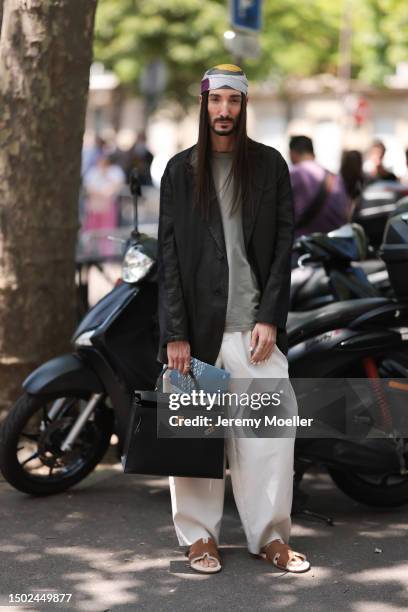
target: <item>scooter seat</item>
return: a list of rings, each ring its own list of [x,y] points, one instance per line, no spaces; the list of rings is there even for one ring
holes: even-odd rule
[[[326,273],[325,269],[321,266],[306,265],[304,268],[293,268],[291,278],[291,288],[290,292],[291,308],[302,311],[322,306],[327,303],[331,303],[334,299],[331,292],[329,278]],[[369,259],[356,263],[352,262],[350,265],[358,269],[362,269],[366,275],[375,274],[382,271],[384,274],[384,281],[387,277],[385,262],[379,259]],[[360,299],[357,295],[355,299]]]
[[[323,267],[306,266],[305,268],[296,268],[292,271],[291,282],[291,303],[294,308],[301,308],[302,304],[306,304],[317,300],[323,296],[329,296],[330,292],[329,279]],[[310,309],[314,306],[310,306],[305,309]]]
[[[337,302],[310,311],[302,312],[289,312],[288,316],[287,327],[289,346],[292,346],[312,336],[333,329],[340,328],[346,326],[355,318],[369,311],[392,302],[386,298],[379,297],[377,298],[366,298]]]

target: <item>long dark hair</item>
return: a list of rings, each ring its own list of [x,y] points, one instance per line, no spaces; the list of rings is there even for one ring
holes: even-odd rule
[[[246,127],[247,119],[247,103],[246,96],[241,93],[241,108],[236,131],[236,143],[233,153],[231,169],[226,182],[227,187],[233,179],[233,202],[231,213],[235,212],[239,207],[241,201],[243,206],[248,206],[252,211],[252,201],[250,183],[251,171],[250,167],[249,144]],[[195,191],[194,204],[204,218],[208,218],[210,206],[211,152],[210,128],[208,118],[208,99],[209,91],[202,93],[199,123],[199,132],[197,146],[197,161],[195,177]]]

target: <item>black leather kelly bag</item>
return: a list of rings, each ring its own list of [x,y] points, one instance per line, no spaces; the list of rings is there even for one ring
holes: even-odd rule
[[[204,408],[184,406],[181,411],[173,412],[169,407],[169,395],[156,390],[166,370],[166,366],[159,376],[155,391],[135,391],[131,409],[130,424],[122,458],[123,470],[128,473],[169,476],[177,476],[222,479],[224,474],[224,438],[220,436],[220,430],[208,425],[194,427],[194,433],[190,434],[184,427],[182,433],[178,428],[168,426],[168,419],[171,415],[174,420],[183,417],[208,416]],[[211,418],[215,420],[222,411],[218,409],[211,411]],[[194,383],[194,387],[199,391],[199,386],[192,371],[189,375]],[[185,437],[193,434],[196,437]]]

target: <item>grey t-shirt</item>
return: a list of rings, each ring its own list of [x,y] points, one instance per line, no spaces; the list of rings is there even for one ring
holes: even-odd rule
[[[225,328],[226,332],[251,330],[255,323],[255,317],[259,304],[260,293],[255,276],[247,260],[242,225],[241,203],[237,212],[231,215],[231,209],[233,201],[233,180],[226,186],[226,181],[231,167],[232,159],[232,153],[226,153],[212,152],[212,169],[215,187],[220,207],[222,219],[229,271],[228,301]]]

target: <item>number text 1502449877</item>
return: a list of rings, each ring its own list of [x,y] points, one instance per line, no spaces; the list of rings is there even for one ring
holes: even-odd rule
[[[48,603],[58,603],[69,602],[73,594],[66,593],[44,592],[38,592],[36,593],[17,593],[9,594],[9,603],[37,603],[41,602]]]

